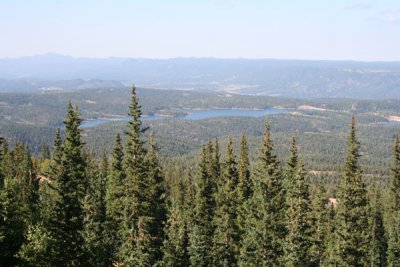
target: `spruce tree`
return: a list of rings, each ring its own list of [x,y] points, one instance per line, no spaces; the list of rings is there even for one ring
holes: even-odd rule
[[[85,241],[85,250],[88,254],[87,264],[90,266],[110,266],[111,262],[110,247],[110,239],[107,234],[106,221],[106,205],[105,201],[106,187],[106,181],[108,170],[108,164],[106,156],[103,155],[100,167],[95,163],[91,154],[87,154],[86,157],[86,176],[89,182],[88,184],[87,191],[84,201],[85,216],[84,221],[84,229],[83,234]]]
[[[151,254],[155,261],[161,260],[162,256],[161,249],[164,238],[164,230],[167,214],[166,195],[164,179],[160,165],[158,155],[158,149],[155,140],[154,132],[150,132],[150,136],[149,145],[145,161],[148,169],[147,173],[148,181],[148,194],[147,196],[150,200],[149,216],[152,218],[149,226],[151,238]]]
[[[238,178],[237,163],[235,158],[232,140],[231,138],[228,139],[227,158],[224,165],[224,169],[222,178],[222,182],[219,187],[216,203],[217,207],[214,220],[215,229],[213,243],[213,261],[215,266],[237,266],[237,260],[239,252],[239,232],[237,222],[237,188],[239,177]]]
[[[348,150],[343,175],[340,180],[338,188],[336,223],[337,242],[338,246],[337,256],[338,264],[342,266],[365,266],[369,264],[368,257],[369,234],[368,233],[368,216],[367,212],[368,204],[365,186],[362,180],[362,174],[359,162],[360,155],[359,150],[359,144],[356,137],[356,129],[355,120],[353,116],[350,133],[348,139]]]
[[[285,237],[285,225],[284,220],[285,202],[280,165],[274,153],[273,145],[270,136],[269,124],[265,123],[262,145],[258,162],[255,168],[254,179],[254,192],[247,205],[248,213],[246,217],[246,232],[242,244],[240,259],[240,266],[279,266],[281,263],[281,259],[283,252],[282,244]]]
[[[387,244],[385,234],[383,219],[383,208],[381,204],[381,193],[378,187],[374,186],[372,189],[370,202],[369,213],[369,229],[370,233],[369,256],[370,266],[377,267],[381,267],[386,266],[387,261],[386,260]]]
[[[285,239],[284,250],[284,260],[285,266],[311,266],[310,255],[309,256],[311,244],[310,219],[309,192],[308,185],[305,179],[304,168],[302,161],[298,156],[295,137],[293,138],[291,148],[290,157],[287,163],[286,181],[287,181],[286,185],[291,185],[287,188],[286,195],[286,225],[287,235]]]
[[[58,225],[55,220],[56,216],[55,207],[58,196],[59,197],[56,177],[58,177],[61,173],[62,167],[61,163],[62,155],[62,143],[60,129],[56,129],[53,147],[53,156],[50,165],[49,173],[43,173],[41,182],[39,204],[39,219],[37,223],[30,225],[28,231],[25,242],[18,253],[18,257],[28,266],[55,266],[60,264],[59,258],[57,256],[59,246],[55,237]]]
[[[326,241],[328,233],[328,225],[327,227],[329,213],[329,209],[327,201],[326,192],[325,188],[321,181],[318,181],[316,194],[314,196],[312,203],[311,228],[312,237],[311,235],[310,261],[312,266],[319,266],[323,265],[324,260],[326,252]]]
[[[36,171],[33,164],[31,156],[27,147],[20,143],[16,143],[13,149],[8,149],[6,142],[2,148],[1,172],[3,176],[0,187],[0,203],[1,208],[0,215],[0,230],[1,234],[0,243],[0,265],[11,266],[23,264],[17,254],[20,249],[21,245],[25,242],[29,227],[38,221],[38,181],[36,175]]]
[[[239,157],[238,172],[239,179],[238,188],[238,195],[239,203],[243,203],[250,198],[253,189],[252,188],[252,183],[250,175],[250,169],[249,152],[246,135],[242,135],[241,143],[240,158]]]
[[[338,247],[338,239],[336,233],[336,225],[335,223],[336,209],[334,204],[330,203],[328,206],[328,213],[326,225],[326,235],[325,239],[324,244],[325,251],[322,258],[322,262],[321,266],[338,266],[338,259],[337,255]]]
[[[150,164],[146,157],[155,159],[152,154],[147,154],[142,136],[147,129],[142,126],[140,106],[138,100],[135,87],[133,85],[132,92],[131,103],[129,111],[131,118],[129,122],[129,130],[127,133],[127,139],[124,160],[124,167],[126,175],[125,191],[124,196],[124,213],[122,225],[120,229],[122,238],[122,244],[118,253],[119,259],[119,263],[129,266],[150,266],[158,262],[161,256],[160,251],[161,242],[160,237],[164,222],[161,218],[165,218],[165,213],[160,211],[161,207],[166,207],[160,202],[156,208],[152,205],[158,201],[163,201],[160,171],[157,160]],[[155,150],[149,153],[155,153]],[[150,147],[150,151],[154,148]]]
[[[298,152],[296,144],[296,140],[293,136],[292,139],[290,150],[290,156],[286,164],[284,171],[284,179],[283,184],[285,191],[289,191],[294,182],[293,179],[295,175],[295,174],[298,170],[298,163],[299,159]]]
[[[242,135],[241,143],[240,156],[238,166],[238,175],[237,198],[237,223],[239,233],[238,236],[240,241],[239,246],[241,245],[241,241],[245,235],[246,229],[246,223],[245,223],[247,211],[247,202],[250,198],[252,194],[253,190],[253,183],[251,179],[249,155],[247,140],[246,136]]]
[[[387,250],[387,262],[388,266],[396,266],[400,265],[400,147],[399,136],[396,132],[395,143],[393,149],[393,155],[391,171],[391,177],[389,189],[389,205],[387,213],[388,213],[386,225],[388,247]]]
[[[186,197],[184,185],[182,180],[180,180],[174,189],[177,191],[174,195],[170,195],[171,198],[169,206],[168,218],[165,229],[165,238],[163,244],[163,257],[161,266],[172,267],[185,267],[190,265],[188,252],[189,240],[188,218],[187,215],[185,196]]]
[[[54,233],[55,245],[56,243],[54,259],[58,266],[77,266],[83,264],[85,261],[84,240],[82,235],[84,214],[83,203],[83,199],[86,190],[87,180],[85,173],[85,161],[82,155],[83,142],[81,140],[81,130],[79,127],[82,120],[80,119],[78,109],[73,107],[69,102],[65,123],[64,121],[66,137],[62,147],[62,153],[59,166],[54,167],[57,172],[53,178],[57,181],[57,188],[58,196],[55,204]]]
[[[195,199],[195,204],[192,217],[192,226],[189,239],[189,253],[191,266],[212,266],[212,258],[210,252],[212,248],[213,225],[212,223],[215,207],[215,203],[213,197],[209,197],[213,195],[214,185],[209,172],[210,153],[206,146],[203,146],[201,152],[197,175],[197,187],[198,187]]]
[[[112,155],[112,159],[106,185],[106,194],[105,198],[106,204],[106,222],[111,244],[111,249],[113,256],[113,261],[117,261],[117,252],[122,244],[123,236],[121,231],[124,219],[124,202],[126,182],[126,177],[123,165],[124,154],[120,135],[117,133]]]

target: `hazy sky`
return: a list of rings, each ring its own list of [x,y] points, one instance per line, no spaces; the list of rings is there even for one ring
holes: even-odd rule
[[[326,59],[377,60],[400,60],[400,0],[394,0],[218,0],[0,0],[0,57],[15,57],[47,53],[51,52],[81,57],[108,57],[112,56],[158,58],[184,57],[263,58]]]

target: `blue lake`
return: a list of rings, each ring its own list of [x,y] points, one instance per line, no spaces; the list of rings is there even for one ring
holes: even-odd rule
[[[274,114],[286,113],[288,111],[284,109],[270,109],[260,110],[238,109],[209,109],[207,110],[185,110],[188,114],[182,116],[174,117],[160,116],[156,115],[152,116],[143,116],[142,119],[144,121],[149,121],[167,119],[176,119],[195,120],[199,120],[217,117],[261,117]],[[127,121],[131,118],[128,116],[123,116],[119,117],[103,119],[89,120],[83,122],[81,126],[83,128],[87,128],[99,125],[107,122],[118,121]]]

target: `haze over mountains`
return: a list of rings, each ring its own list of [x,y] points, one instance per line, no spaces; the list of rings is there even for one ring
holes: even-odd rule
[[[0,59],[0,92],[26,92],[47,89],[77,89],[111,87],[119,87],[135,82],[136,85],[144,87],[195,90],[224,91],[228,93],[308,98],[348,98],[381,99],[393,98],[400,99],[400,62],[365,62],[343,61],[316,61],[294,60],[264,59],[226,59],[204,58],[144,59],[122,58],[77,58],[53,54],[46,54],[37,56],[8,59]]]

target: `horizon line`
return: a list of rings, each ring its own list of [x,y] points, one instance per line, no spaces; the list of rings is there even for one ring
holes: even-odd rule
[[[372,60],[350,59],[318,59],[296,58],[262,57],[231,57],[203,56],[186,56],[164,57],[145,57],[123,56],[77,56],[59,53],[51,52],[45,52],[47,53],[42,53],[30,55],[17,56],[13,57],[0,57],[0,60],[16,60],[25,58],[29,58],[49,56],[53,56],[71,58],[76,60],[79,59],[123,59],[146,60],[163,60],[186,59],[205,59],[228,60],[266,60],[289,61],[299,61],[334,62],[353,62],[376,63],[399,63],[400,60]]]

